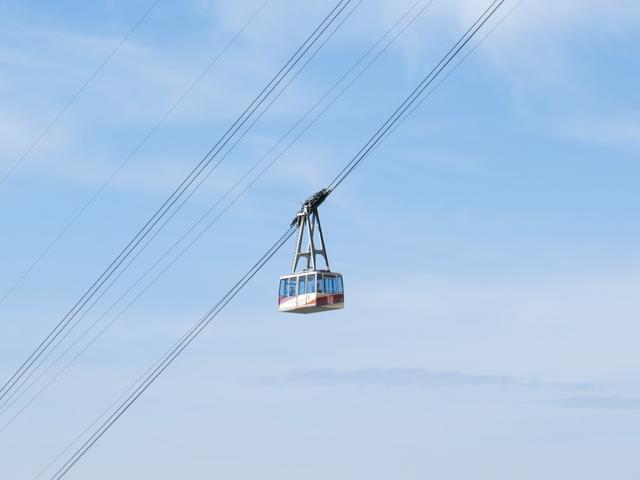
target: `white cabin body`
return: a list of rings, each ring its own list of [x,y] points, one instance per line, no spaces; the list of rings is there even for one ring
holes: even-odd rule
[[[322,311],[335,310],[344,308],[344,288],[342,274],[328,271],[308,271],[299,273],[287,275],[280,278],[279,295],[279,311],[293,313],[313,313]]]

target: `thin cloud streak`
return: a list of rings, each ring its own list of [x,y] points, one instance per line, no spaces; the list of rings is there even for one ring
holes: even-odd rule
[[[322,386],[368,386],[391,387],[448,388],[475,387],[518,387],[542,389],[595,389],[595,385],[580,383],[546,382],[506,375],[472,374],[453,371],[440,371],[418,368],[392,368],[386,369],[368,368],[351,370],[315,369],[294,371],[274,383],[284,385],[304,384]]]
[[[566,398],[557,403],[561,406],[574,409],[595,410],[627,411],[632,410],[640,410],[640,398],[617,396],[587,396],[583,397],[578,397]]]

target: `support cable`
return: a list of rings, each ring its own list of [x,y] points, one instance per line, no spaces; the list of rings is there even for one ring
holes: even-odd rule
[[[486,39],[494,33],[496,29],[500,27],[504,22],[525,0],[518,0],[491,28],[481,37],[477,43],[473,45],[457,63],[450,69],[447,72],[419,101],[403,114],[402,118],[389,130],[385,133],[380,142],[381,144],[417,110],[470,56],[474,54],[479,47],[483,44]]]
[[[56,358],[25,388],[13,398],[7,398],[0,406],[0,417],[4,414],[54,367],[74,347],[101,321],[108,315],[173,251],[243,182],[299,125],[332,93],[337,89],[340,85],[400,24],[423,0],[417,0],[358,60],[355,64],[332,85],[292,127],[255,163],[173,244],[123,293],[78,337]],[[134,303],[141,297],[220,219],[273,164],[283,156],[295,143],[353,84],[420,16],[435,0],[428,0],[409,20],[357,74],[345,87],[341,89],[321,111],[270,161],[202,230],[157,274],[102,328],[92,338],[80,351],[76,354],[0,428],[0,434],[52,384],[114,323],[125,314]],[[27,383],[24,378],[22,384]]]
[[[92,300],[91,304],[76,317],[73,323],[57,340],[21,380],[15,385],[10,394],[0,401],[0,416],[4,414],[29,388],[43,376],[79,341],[90,331],[97,322],[96,320],[68,346],[61,355],[56,358],[34,381],[25,388],[23,388],[29,380],[59,347],[75,328],[91,311],[95,306],[111,289],[115,284],[182,207],[209,177],[213,171],[212,169],[202,177],[196,187],[187,196],[183,198],[178,208],[173,210],[163,221],[159,228],[147,239],[143,245],[133,256],[129,258],[126,264]],[[357,0],[357,3],[315,50],[305,62],[278,93],[243,132],[235,142],[218,161],[218,165],[224,160],[232,150],[244,137],[248,132],[285,91],[324,46],[342,26],[354,12],[363,0]],[[9,424],[5,424],[0,430],[1,433]],[[102,314],[99,319],[105,318]],[[120,302],[120,297],[116,302]]]
[[[241,28],[215,56],[162,116],[144,136],[111,174],[71,218],[3,294],[0,298],[0,306],[4,303],[42,261],[108,187],[124,168],[164,123],[168,118],[218,62],[223,55],[232,47],[243,33],[272,0],[265,0]]]
[[[266,86],[218,141],[145,224],[127,245],[69,311],[0,389],[0,399],[4,398],[13,387],[65,329],[73,319],[126,260],[144,239],[187,191],[220,152],[266,100],[312,47],[322,36],[332,23],[336,21],[352,0],[340,0],[331,11]]]
[[[159,376],[243,288],[296,231],[296,226],[292,225],[284,234],[263,256],[218,302],[211,310],[200,319],[156,365],[152,372],[131,392],[127,398],[74,453],[56,472],[50,479],[55,480],[60,480],[89,450],[132,405]],[[506,0],[494,0],[491,5],[457,43],[461,48],[454,47],[454,56],[447,60],[449,52],[440,63],[446,66],[475,35],[478,31],[500,7]],[[381,137],[376,133],[365,145],[366,149],[361,151],[352,159],[338,176],[334,188],[340,185],[345,178],[379,145]],[[385,132],[394,125],[419,97],[414,95],[415,90],[410,95],[392,115],[378,132]],[[312,198],[318,197],[318,202],[324,201],[333,190],[329,189],[324,189]],[[419,84],[420,93],[424,92],[424,81]],[[441,73],[443,69],[436,70],[434,79]],[[400,116],[396,116],[396,112],[402,112]],[[431,73],[426,78],[431,78]]]
[[[192,327],[182,337],[157,363],[149,375],[132,391],[127,398],[85,442],[56,472],[50,479],[58,480],[64,477],[68,472],[106,432],[135,402],[144,392],[173,362],[182,352],[218,315],[224,308],[280,249],[291,237],[297,229],[291,226],[272,246],[210,310]]]
[[[382,125],[365,145],[352,159],[334,179],[329,185],[328,190],[332,191],[336,189],[346,178],[369,154],[372,150],[379,142],[386,132],[390,130],[399,120],[406,111],[419,99],[422,94],[434,81],[437,77],[448,65],[493,15],[505,0],[494,0],[490,5],[476,21],[431,71]]]
[[[72,105],[82,94],[90,84],[99,74],[108,63],[117,53],[156,7],[160,0],[155,0],[114,48],[89,76],[75,93],[71,96],[63,107],[46,126],[43,130],[28,147],[25,151],[0,179],[0,188],[4,184],[15,171],[38,145]]]

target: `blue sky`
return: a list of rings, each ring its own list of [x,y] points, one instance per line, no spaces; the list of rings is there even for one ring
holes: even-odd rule
[[[77,466],[68,478],[154,477],[299,478],[532,478],[637,479],[640,403],[637,311],[640,306],[638,195],[640,128],[637,53],[640,6],[631,1],[527,0],[322,207],[332,268],[344,273],[348,301],[344,311],[301,317],[276,313],[277,278],[289,271],[293,245],[279,253],[206,332]],[[3,478],[32,478],[229,287],[286,227],[302,200],[329,182],[486,5],[480,0],[438,0],[223,218],[66,373],[0,436]],[[0,190],[1,293],[8,288],[255,11],[260,2],[162,1]],[[7,378],[270,78],[334,2],[273,0],[16,291],[0,307],[0,375]],[[0,173],[9,168],[148,7],[149,1],[44,2],[0,0]],[[412,3],[366,0],[160,237],[86,319],[91,322],[256,160]]]

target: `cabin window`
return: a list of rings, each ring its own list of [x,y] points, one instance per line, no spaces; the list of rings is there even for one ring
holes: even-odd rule
[[[324,293],[324,281],[322,275],[323,274],[317,274],[317,293]]]
[[[304,295],[305,293],[305,276],[300,276],[298,282],[298,295]]]
[[[335,292],[335,277],[330,276],[332,277],[325,277],[325,292],[328,294],[334,294]]]
[[[307,290],[307,293],[314,293],[315,291],[315,275],[311,274],[307,276],[307,282],[306,286]]]
[[[292,297],[295,296],[296,296],[296,282],[295,278],[290,278],[288,282],[288,291],[289,289],[288,296]]]
[[[344,292],[343,281],[342,276],[338,276],[336,279],[336,293],[341,294],[345,293]]]
[[[282,279],[280,280],[279,295],[280,297],[284,297],[287,296],[287,279]]]

